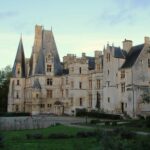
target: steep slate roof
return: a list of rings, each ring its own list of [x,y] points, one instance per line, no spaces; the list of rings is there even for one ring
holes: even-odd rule
[[[38,79],[35,79],[34,81],[33,88],[37,89],[41,89],[41,86]]]
[[[129,68],[133,66],[138,57],[144,46],[144,44],[140,44],[142,45],[139,45],[132,47],[126,57],[126,59],[124,63],[121,68]]]
[[[111,52],[114,47],[114,50],[113,56],[116,58],[120,58],[125,59],[126,55],[127,55],[126,51],[123,50],[119,47],[115,47],[110,46],[109,45]]]
[[[16,66],[19,62],[21,65],[21,74],[22,72],[21,77],[25,77],[25,61],[24,50],[22,40],[22,38],[20,38],[20,42],[19,43],[17,52],[13,67],[12,72],[12,76],[15,77],[16,77]]]
[[[62,73],[62,65],[61,65],[59,56],[56,45],[55,40],[53,34],[53,32],[52,31],[44,30],[43,31],[43,41],[42,45],[45,50],[45,54],[47,54],[51,53],[53,55],[54,59],[54,71],[55,75],[61,75]]]
[[[36,74],[45,74],[45,55],[51,53],[54,58],[54,74],[57,75],[61,75],[62,73],[62,65],[61,65],[57,49],[56,45],[52,31],[44,30],[43,29],[42,35],[43,33],[42,40],[42,47],[39,53],[38,61],[36,66],[35,73]]]
[[[44,49],[41,49],[39,53],[39,55],[37,63],[35,70],[35,74],[40,74],[41,75],[45,74],[45,62]]]

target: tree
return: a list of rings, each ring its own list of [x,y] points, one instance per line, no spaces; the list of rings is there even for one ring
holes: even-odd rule
[[[7,103],[8,97],[9,85],[11,74],[11,72],[12,70],[10,66],[6,66],[5,68],[0,70],[0,112],[6,112],[7,110]]]

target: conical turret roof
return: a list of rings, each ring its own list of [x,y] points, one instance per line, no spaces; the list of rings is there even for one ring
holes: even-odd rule
[[[16,56],[13,67],[12,73],[13,77],[16,77],[16,65],[19,64],[21,65],[21,71],[22,69],[21,74],[22,72],[21,77],[25,77],[25,61],[24,50],[22,41],[22,37],[21,36],[20,41],[18,47],[18,48]]]

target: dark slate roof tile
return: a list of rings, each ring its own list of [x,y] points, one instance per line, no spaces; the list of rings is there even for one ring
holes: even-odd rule
[[[142,45],[139,45],[132,47],[126,57],[126,59],[124,63],[121,68],[129,68],[133,66],[138,57],[144,46],[144,44],[140,44]]]

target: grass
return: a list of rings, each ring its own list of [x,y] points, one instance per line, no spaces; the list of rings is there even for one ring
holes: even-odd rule
[[[82,131],[88,131],[91,129],[84,129],[72,127],[68,127],[60,125],[58,126],[56,126],[43,129],[34,130],[30,130],[12,131],[1,131],[1,135],[4,137],[4,146],[3,150],[44,150],[76,150],[78,146],[79,148],[80,146],[80,150],[88,149],[92,149],[95,145],[95,139],[93,138],[78,138],[60,139],[47,139],[46,137],[51,133],[64,133],[70,135],[76,135],[77,132]],[[34,133],[39,133],[43,135],[43,139],[37,140],[30,140],[26,139],[26,134],[31,134]]]
[[[113,131],[104,131],[102,128],[96,129],[97,133],[94,137],[80,138],[76,136],[78,132],[82,132],[84,131],[86,132],[93,131],[93,129],[82,128],[63,126],[64,125],[59,125],[43,129],[32,129],[28,130],[12,131],[1,131],[0,136],[1,134],[4,138],[4,147],[0,149],[5,150],[130,150],[134,149],[139,150],[148,150],[150,149],[150,145],[149,140],[150,136],[135,135],[125,129],[122,128],[118,130],[111,132]],[[66,139],[47,139],[48,135],[53,133],[57,134],[64,133],[69,135],[73,135],[73,137]],[[34,134],[37,133],[42,134],[42,139],[30,139],[30,140],[26,138],[26,134]]]

